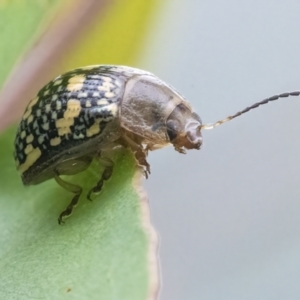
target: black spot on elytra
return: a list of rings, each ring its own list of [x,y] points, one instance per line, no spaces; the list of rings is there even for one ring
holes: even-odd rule
[[[50,131],[56,129],[56,120],[52,119],[50,119],[49,123],[49,127]]]
[[[64,112],[63,110],[59,110],[58,112],[57,110],[57,119],[59,119],[63,118]]]
[[[33,148],[37,148],[39,145],[37,139],[35,139],[37,138],[33,139],[32,144]]]
[[[48,131],[48,135],[50,139],[57,137],[58,137],[58,133],[57,129],[53,128]]]

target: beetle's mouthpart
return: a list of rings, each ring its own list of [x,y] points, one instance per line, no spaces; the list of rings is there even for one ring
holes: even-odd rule
[[[292,92],[287,92],[280,94],[272,96],[254,104],[242,110],[231,116],[229,116],[226,118],[218,121],[214,123],[210,123],[202,125],[201,128],[202,129],[206,130],[210,129],[214,129],[214,128],[235,118],[245,113],[262,105],[269,103],[269,102],[277,100],[281,98],[286,98],[292,96],[298,96],[300,95],[300,91],[294,91]]]
[[[195,141],[190,141],[190,144],[188,144],[188,147],[184,147],[188,149],[193,149],[200,150],[202,143],[202,138],[199,138]]]
[[[186,139],[187,141],[184,146],[188,149],[195,149],[199,150],[202,144],[203,139],[202,138],[201,129],[200,131],[200,126],[197,126],[188,131],[186,135]]]
[[[202,138],[201,134],[196,136],[194,132],[188,132],[185,134],[181,134],[177,135],[176,139],[172,141],[173,146],[174,144],[175,149],[185,149],[189,150],[194,149],[199,150],[202,144]]]

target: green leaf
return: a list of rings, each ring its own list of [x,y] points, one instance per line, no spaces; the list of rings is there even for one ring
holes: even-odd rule
[[[135,171],[135,163],[132,155],[129,151],[122,149],[118,150],[114,158],[115,162],[115,168],[112,178],[104,185],[102,193],[94,198],[93,202],[88,201],[83,195],[72,216],[66,220],[66,225],[58,226],[57,219],[60,212],[66,207],[72,196],[51,180],[36,186],[24,187],[15,168],[12,155],[14,132],[12,128],[0,137],[1,150],[0,165],[1,188],[0,201],[0,299],[63,299],[70,295],[72,299],[147,299],[150,280],[150,274],[148,264],[149,238],[141,222],[142,209],[139,197],[132,185],[132,181]],[[96,164],[86,171],[73,177],[73,181],[84,185],[85,191],[95,185],[101,173]]]

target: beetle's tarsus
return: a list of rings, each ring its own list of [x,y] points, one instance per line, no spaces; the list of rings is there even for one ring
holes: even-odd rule
[[[61,213],[58,219],[58,224],[61,225],[65,224],[65,221],[63,221],[63,216]]]
[[[93,194],[97,194],[101,192],[104,182],[105,181],[107,181],[111,176],[113,172],[113,162],[111,161],[105,160],[106,166],[100,180],[98,181],[97,185],[90,189],[87,195],[87,199],[91,201],[92,201],[91,196]]]
[[[64,223],[63,218],[68,217],[72,214],[73,209],[78,203],[80,196],[82,192],[82,188],[81,187],[65,181],[59,177],[59,175],[57,171],[56,174],[54,178],[59,185],[68,191],[74,193],[75,195],[72,199],[70,203],[64,211],[59,215],[58,222],[60,225]]]
[[[186,150],[182,147],[180,147],[174,146],[174,149],[181,154],[186,154]]]
[[[144,175],[147,180],[151,172],[150,171],[150,166],[146,159],[146,153],[142,150],[140,149],[135,152],[135,158],[138,166],[142,168],[143,172]]]
[[[62,220],[67,217],[69,217],[72,213],[73,209],[78,203],[81,193],[79,194],[74,196],[72,200],[68,206],[60,215],[58,219],[58,221],[59,225],[63,224],[66,222]]]

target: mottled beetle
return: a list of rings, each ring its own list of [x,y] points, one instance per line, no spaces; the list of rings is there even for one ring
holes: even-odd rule
[[[92,193],[100,192],[104,181],[110,179],[113,169],[113,163],[104,153],[110,151],[118,144],[129,148],[133,151],[138,166],[142,167],[146,178],[150,172],[150,167],[146,159],[148,151],[158,149],[171,144],[180,153],[185,153],[186,149],[200,149],[202,142],[201,129],[210,129],[234,118],[260,105],[282,97],[298,96],[300,92],[285,93],[268,98],[251,106],[236,114],[213,124],[203,125],[200,118],[192,109],[189,103],[174,89],[149,72],[124,66],[96,65],[73,70],[56,78],[41,89],[36,97],[29,102],[19,126],[15,140],[15,150],[14,155],[18,170],[21,174],[24,185],[31,185],[38,184],[52,178],[62,187],[75,194],[69,205],[59,216],[58,222],[62,224],[63,218],[70,215],[82,192],[82,188],[63,180],[59,175],[73,175],[86,169],[95,158],[106,167],[98,183],[88,193],[89,200]]]

